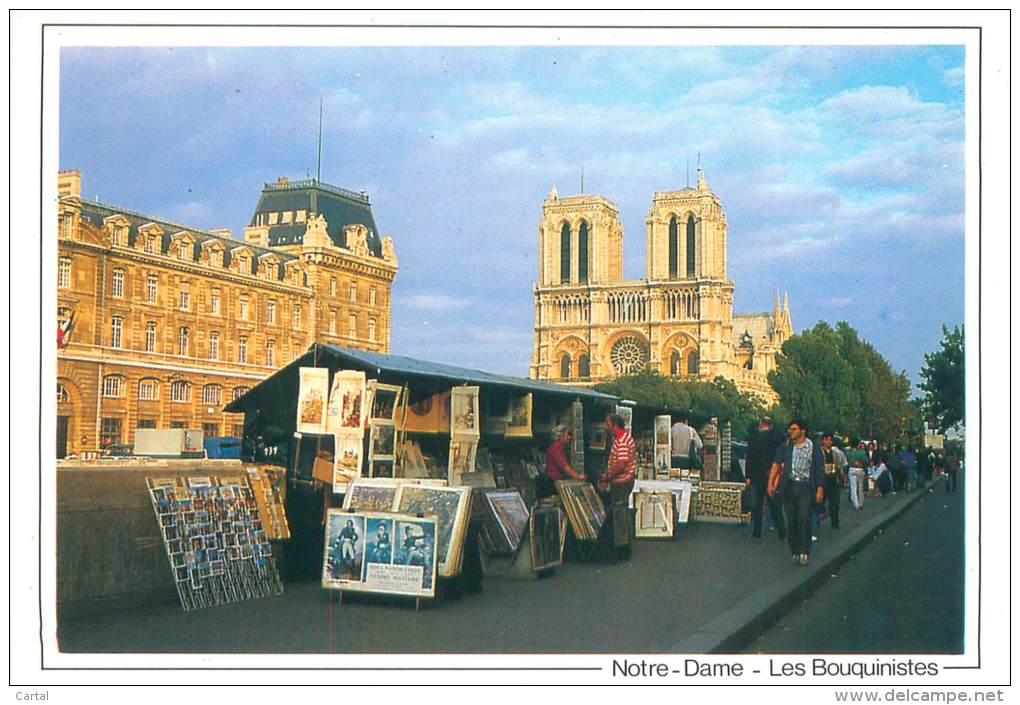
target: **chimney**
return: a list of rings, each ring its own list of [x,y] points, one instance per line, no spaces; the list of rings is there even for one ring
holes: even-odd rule
[[[68,196],[81,197],[81,172],[78,170],[63,170],[58,172],[58,196],[63,197]]]

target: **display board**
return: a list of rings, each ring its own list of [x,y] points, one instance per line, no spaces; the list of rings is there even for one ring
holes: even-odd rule
[[[601,500],[590,483],[584,480],[557,480],[555,484],[568,518],[572,530],[576,539],[583,541],[592,541],[596,540],[606,519],[606,513]]]
[[[332,508],[327,514],[322,579],[322,587],[332,589],[405,595],[413,597],[435,597],[437,545],[436,519],[419,517],[389,513],[352,512]]]
[[[287,540],[291,538],[290,530],[285,511],[286,485],[286,469],[274,466],[264,466],[255,468],[247,468],[247,474],[266,533],[269,540]]]
[[[673,538],[675,534],[676,522],[674,507],[674,495],[667,491],[656,491],[640,491],[633,495],[633,499],[635,511],[635,538]]]
[[[303,367],[299,369],[299,389],[297,407],[297,422],[296,431],[300,433],[321,434],[326,433],[326,419],[329,390],[329,372],[327,368]]]
[[[653,491],[667,491],[674,495],[675,516],[678,524],[686,524],[689,520],[689,512],[693,490],[692,482],[684,479],[662,480],[639,480],[635,482],[630,498],[630,506],[633,507],[637,493]]]
[[[480,493],[482,501],[481,513],[483,530],[481,535],[483,546],[489,553],[506,555],[516,553],[529,525],[530,517],[529,510],[518,491],[487,490]]]
[[[439,575],[443,577],[450,577],[460,573],[463,557],[463,545],[466,537],[471,501],[471,487],[433,487],[403,483],[398,486],[393,508],[398,513],[411,515],[436,516]]]
[[[743,483],[702,481],[699,485],[696,504],[696,513],[699,520],[710,521],[734,521],[739,523],[743,521],[745,517],[741,510],[741,496],[745,486]]]
[[[538,571],[558,566],[562,563],[563,536],[562,531],[563,527],[562,514],[559,508],[555,506],[545,506],[539,505],[532,511],[530,519],[530,544],[533,570]]]
[[[366,479],[362,478],[351,482],[344,496],[342,507],[346,511],[394,512],[397,489],[400,485],[404,484],[437,487],[446,487],[446,481],[441,479],[379,478]]]
[[[146,482],[168,556],[178,595],[183,609],[189,610],[282,593],[283,588],[253,490],[246,476],[232,477],[187,477],[147,478]]]

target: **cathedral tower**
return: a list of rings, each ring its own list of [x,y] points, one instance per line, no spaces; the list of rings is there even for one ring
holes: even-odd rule
[[[541,256],[539,282],[542,287],[613,283],[622,279],[622,246],[623,230],[618,218],[618,207],[603,197],[594,195],[580,195],[560,198],[554,186],[543,204],[543,214],[539,227],[539,239]]]
[[[688,187],[676,191],[656,192],[646,218],[647,232],[646,250],[647,276],[650,281],[703,279],[726,280],[726,249],[727,223],[718,198],[709,188],[703,173],[698,169],[697,189]]]

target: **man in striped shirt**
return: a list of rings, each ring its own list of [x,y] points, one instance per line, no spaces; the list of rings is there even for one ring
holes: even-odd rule
[[[599,484],[601,489],[609,492],[611,503],[626,502],[634,486],[637,464],[637,457],[636,446],[631,434],[625,427],[625,422],[622,416],[617,414],[610,414],[606,419],[607,436],[613,440],[606,471],[600,478]]]

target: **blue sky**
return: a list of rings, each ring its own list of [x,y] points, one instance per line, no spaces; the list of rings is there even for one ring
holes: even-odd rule
[[[729,224],[729,276],[735,283],[735,311],[768,310],[776,287],[789,292],[795,329],[845,319],[915,381],[925,353],[938,347],[941,326],[964,320],[964,48],[952,46],[453,47],[63,49],[61,57],[60,165],[83,170],[84,196],[202,228],[231,228],[238,237],[250,218],[263,182],[314,175],[319,98],[324,100],[322,180],[369,193],[379,230],[393,235],[401,269],[394,286],[392,352],[526,376],[533,337],[532,285],[537,278],[537,227],[543,200],[554,183],[562,196],[578,192],[582,166],[586,192],[601,194],[618,204],[624,228],[624,275],[644,277],[644,218],[654,192],[683,187],[700,151],[705,175],[722,202]]]

